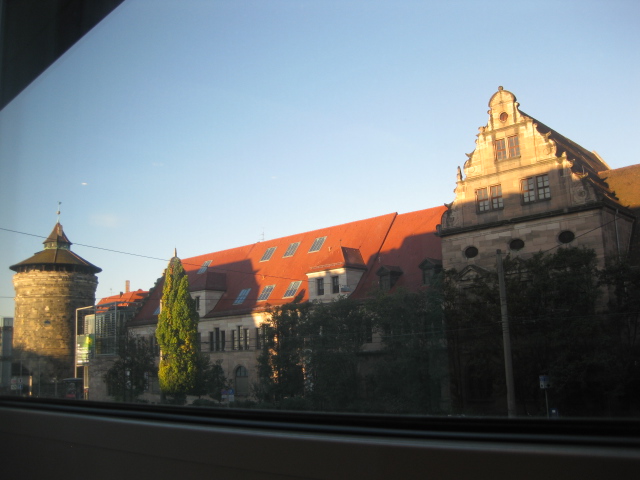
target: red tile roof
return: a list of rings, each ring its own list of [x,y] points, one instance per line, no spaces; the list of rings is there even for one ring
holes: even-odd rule
[[[382,257],[385,264],[399,265],[405,273],[398,282],[396,286],[418,287],[421,283],[421,272],[418,266],[425,258],[441,259],[440,240],[435,233],[445,206],[399,215],[395,213],[302,233],[232,249],[181,259],[189,278],[191,292],[207,288],[224,292],[216,307],[204,316],[208,318],[243,314],[290,302],[294,299],[304,301],[309,299],[307,272],[346,267],[366,270],[360,283],[353,293],[356,297],[363,297],[378,280],[375,271]],[[133,323],[142,324],[156,323],[157,317],[156,313],[162,294],[163,279],[159,279]],[[294,298],[283,298],[285,291],[294,280],[303,282]],[[268,285],[275,285],[267,301],[258,301],[258,296]],[[318,237],[327,237],[319,251],[308,253],[312,245]],[[301,243],[293,256],[283,257],[289,245],[295,242]],[[237,305],[233,305],[243,289],[251,289],[245,300]],[[277,247],[269,261],[260,261],[269,247]],[[197,273],[206,260],[212,260],[205,273]]]
[[[102,298],[98,303],[98,306],[106,304],[114,303],[123,304],[129,304],[137,302],[140,302],[145,299],[148,294],[148,291],[144,291],[140,289],[134,291],[126,292],[111,296]]]

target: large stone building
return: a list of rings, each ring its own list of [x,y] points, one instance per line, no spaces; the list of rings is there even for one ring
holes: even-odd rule
[[[621,184],[639,171],[638,164],[622,176],[613,171],[597,153],[591,152],[520,110],[514,95],[501,87],[489,100],[489,121],[477,134],[476,147],[458,172],[455,198],[443,214],[439,232],[442,242],[443,265],[445,269],[456,269],[464,279],[465,275],[475,275],[483,269],[495,269],[497,249],[515,256],[527,256],[542,251],[551,251],[563,244],[594,249],[601,267],[606,259],[626,255],[630,247],[635,219],[635,213],[628,207],[639,189],[637,183],[631,187]],[[622,200],[615,195],[619,183],[625,193]]]
[[[76,309],[94,304],[98,280],[96,275],[101,269],[85,260],[70,250],[71,243],[65,234],[61,223],[56,223],[51,233],[44,242],[44,249],[33,256],[10,267],[15,273],[13,280],[15,291],[15,312],[13,328],[14,361],[31,375],[37,375],[46,381],[52,378],[62,379],[76,376],[74,365],[75,347],[75,321]]]
[[[403,214],[395,213],[270,240],[228,250],[210,253],[181,260],[189,278],[191,296],[195,299],[200,318],[199,327],[202,351],[209,353],[212,363],[222,359],[225,374],[232,382],[237,400],[246,399],[250,394],[250,387],[256,380],[257,357],[260,353],[260,326],[268,317],[270,308],[295,301],[329,302],[343,295],[361,299],[379,289],[390,291],[402,287],[415,290],[428,284],[433,273],[441,267],[440,239],[436,235],[436,226],[444,210],[444,206]],[[164,280],[160,278],[150,293],[138,314],[129,325],[137,333],[154,341]],[[375,349],[374,342],[363,346],[364,351]]]

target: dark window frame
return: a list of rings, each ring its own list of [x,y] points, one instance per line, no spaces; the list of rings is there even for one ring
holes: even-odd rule
[[[551,199],[550,184],[549,173],[546,174],[538,175],[521,179],[521,201],[523,205],[530,204],[543,201],[547,201]]]

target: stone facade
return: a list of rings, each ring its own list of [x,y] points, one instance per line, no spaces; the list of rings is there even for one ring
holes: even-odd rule
[[[500,87],[489,102],[489,119],[487,125],[479,129],[475,148],[458,174],[454,200],[443,215],[439,231],[442,238],[443,268],[461,271],[471,266],[495,269],[497,249],[515,256],[528,256],[541,251],[549,251],[566,244],[595,249],[601,267],[607,257],[625,254],[629,249],[634,219],[633,213],[621,205],[601,175],[610,168],[595,152],[590,152],[521,111],[514,95]]]
[[[76,376],[74,365],[75,351],[76,309],[94,304],[98,280],[95,274],[102,270],[82,259],[70,251],[71,242],[66,238],[61,225],[57,223],[52,233],[45,241],[45,250],[22,262],[11,267],[16,273],[13,279],[16,294],[15,299],[14,332],[13,343],[22,364],[32,375],[35,373],[51,377],[68,378]]]
[[[13,283],[16,293],[15,302],[14,345],[19,348],[61,360],[72,364],[75,350],[75,309],[94,303],[98,277],[92,274],[72,272],[43,271],[33,270],[14,275]]]

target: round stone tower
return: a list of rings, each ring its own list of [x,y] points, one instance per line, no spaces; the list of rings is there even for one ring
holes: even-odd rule
[[[60,378],[75,377],[74,359],[75,355],[75,316],[77,308],[95,305],[95,293],[98,282],[96,275],[102,270],[88,262],[70,250],[71,243],[65,234],[61,223],[56,223],[55,228],[44,242],[44,250],[25,260],[10,267],[15,273],[13,282],[16,293],[13,338],[14,352],[18,354],[21,368],[29,370],[32,375],[48,374]]]

